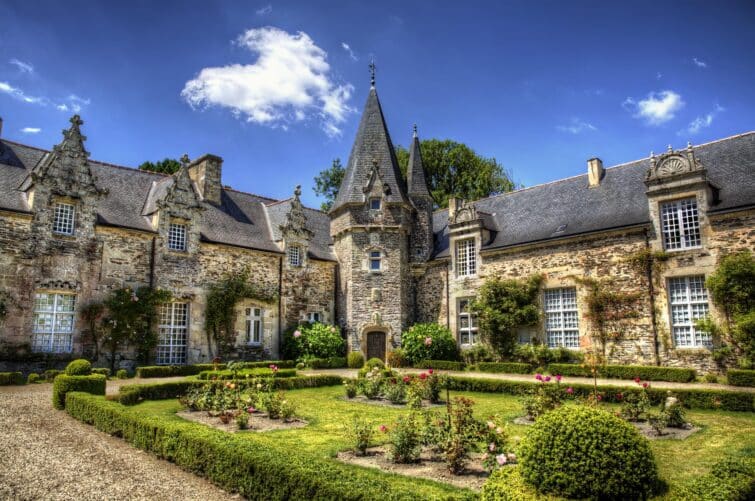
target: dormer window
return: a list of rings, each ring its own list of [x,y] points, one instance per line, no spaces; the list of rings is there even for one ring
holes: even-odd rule
[[[381,210],[381,199],[379,198],[371,198],[369,201],[369,206],[371,211],[377,211]]]
[[[168,248],[173,251],[186,251],[187,247],[187,229],[185,224],[174,223],[170,223],[168,234]]]
[[[371,251],[369,257],[369,270],[372,272],[378,272],[382,270],[382,255],[381,251]]]
[[[456,241],[456,254],[455,252],[457,277],[462,277],[475,275],[477,270],[475,239],[473,238]]]
[[[301,266],[301,257],[302,253],[301,251],[301,247],[297,246],[291,246],[287,248],[287,252],[288,262],[290,266],[297,267]]]
[[[678,250],[701,247],[701,238],[697,203],[695,197],[686,199],[663,203],[660,208],[661,220],[664,248],[667,250]]]
[[[74,235],[74,227],[75,209],[74,205],[66,203],[57,203],[54,208],[53,231],[55,233],[63,235]]]

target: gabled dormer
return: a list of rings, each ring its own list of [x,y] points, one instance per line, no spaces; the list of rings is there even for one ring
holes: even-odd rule
[[[300,199],[301,193],[301,186],[297,185],[294,191],[294,195],[290,205],[290,209],[286,215],[286,222],[279,227],[283,240],[283,246],[286,253],[286,265],[288,269],[306,268],[310,242],[314,235],[312,231],[307,228],[307,219]]]

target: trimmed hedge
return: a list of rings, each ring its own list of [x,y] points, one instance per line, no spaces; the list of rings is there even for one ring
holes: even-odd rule
[[[44,371],[43,376],[45,382],[53,382],[55,378],[59,375],[64,373],[64,371],[62,370],[50,369]]]
[[[362,368],[365,362],[364,355],[360,352],[353,351],[347,354],[347,364],[349,368],[358,369]]]
[[[243,369],[237,372],[235,379],[233,371],[228,370],[220,371],[202,371],[196,377],[201,380],[208,380],[213,379],[224,380],[241,379],[249,377],[273,377],[280,378],[295,377],[298,372],[294,369],[280,369],[274,374],[272,370],[267,368],[259,368],[255,369]]]
[[[69,376],[80,376],[89,375],[92,373],[92,369],[91,362],[85,359],[76,359],[71,362],[66,366],[65,370],[65,374]]]
[[[415,368],[424,369],[436,369],[441,370],[460,371],[464,371],[465,367],[465,363],[461,362],[441,360],[424,360],[414,365]]]
[[[9,385],[22,385],[26,382],[21,372],[0,372],[0,386]]]
[[[284,500],[289,499],[338,499],[344,501],[362,499],[475,499],[476,495],[468,490],[460,491],[452,487],[417,479],[384,474],[374,470],[347,465],[315,455],[293,450],[287,445],[248,434],[242,437],[194,423],[167,419],[142,413],[137,409],[131,409],[105,399],[82,393],[72,393],[67,400],[66,410],[71,416],[112,435],[119,436],[134,446],[174,463],[186,470],[205,477],[221,488],[250,499]]]
[[[694,381],[696,377],[696,373],[694,369],[685,368],[650,366],[620,365],[607,365],[598,367],[598,377],[605,378],[625,379],[629,380],[639,377],[643,380],[650,381],[689,382]],[[549,364],[547,368],[551,374],[560,374],[563,376],[568,376],[591,377],[590,368],[575,364]]]
[[[63,410],[65,407],[66,398],[67,393],[74,392],[84,392],[99,395],[105,395],[107,377],[101,374],[97,374],[80,376],[71,376],[62,374],[55,378],[53,385],[52,402],[54,408]]]
[[[675,389],[671,391],[685,407],[693,409],[716,409],[749,412],[755,411],[755,393],[739,391],[703,389]],[[540,383],[534,382],[449,376],[448,381],[450,390],[509,394],[516,395],[526,395],[533,391]],[[604,402],[620,403],[621,399],[617,398],[617,394],[621,393],[625,396],[631,393],[639,393],[639,388],[634,387],[610,386],[599,386],[598,390],[601,394]],[[650,387],[647,391],[652,404],[657,405],[664,401],[667,395],[668,389],[654,388]],[[574,397],[581,396],[586,398],[593,390],[593,386],[588,384],[561,384],[572,388]]]
[[[306,366],[314,369],[337,368],[347,368],[347,361],[346,357],[330,357],[332,358],[319,359],[321,358],[310,359],[306,361]]]
[[[731,369],[727,371],[727,378],[728,384],[735,386],[750,387],[755,387],[755,370],[743,370]]]
[[[109,378],[111,374],[111,372],[109,368],[92,368],[91,371],[92,374],[100,374],[104,375]]]
[[[725,500],[730,501],[746,501],[755,499],[755,460],[751,457],[743,457],[739,458],[729,457],[715,464],[708,475],[699,476],[682,486],[674,499],[680,500],[713,501]]]
[[[479,362],[474,366],[474,370],[481,372],[496,373],[527,374],[532,373],[533,368],[529,363],[509,362]]]
[[[481,501],[539,501],[561,499],[554,496],[538,493],[536,489],[530,485],[522,478],[519,466],[506,466],[493,472],[483,485],[481,492]]]
[[[174,365],[168,366],[145,366],[136,368],[136,375],[140,378],[154,378],[165,377],[188,376],[196,375],[204,371],[211,371],[216,370],[216,364],[195,364],[178,366]],[[266,368],[273,364],[281,368],[295,368],[295,361],[279,361],[241,362],[239,368],[243,369]],[[217,370],[226,369],[226,364],[217,364]]]
[[[190,388],[205,385],[207,381],[196,381],[186,380],[181,381],[147,384],[124,385],[119,390],[118,401],[124,405],[133,405],[143,400],[161,400],[178,398],[186,393]],[[286,390],[342,385],[342,378],[338,376],[326,375],[318,376],[298,376],[273,380],[276,388]]]

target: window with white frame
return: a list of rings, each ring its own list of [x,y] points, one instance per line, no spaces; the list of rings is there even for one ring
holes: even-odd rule
[[[264,310],[260,308],[246,308],[245,313],[245,340],[247,344],[262,344],[263,322],[263,316]]]
[[[382,267],[382,255],[381,251],[371,251],[369,254],[369,270],[373,272],[381,271]]]
[[[189,304],[181,302],[172,302],[160,305],[159,315],[158,336],[158,343],[156,349],[156,363],[159,365],[178,365],[185,364],[187,360],[189,316]]]
[[[661,220],[664,248],[667,250],[677,250],[691,248],[700,247],[701,243],[701,238],[697,203],[695,198],[690,198],[661,204]]]
[[[549,347],[579,348],[579,325],[576,292],[576,287],[545,289],[544,294],[545,326],[547,343]]]
[[[308,320],[310,323],[321,322],[322,322],[322,313],[320,312],[309,312],[308,315]]]
[[[298,267],[301,266],[301,247],[297,246],[291,246],[287,248],[288,262],[290,266]]]
[[[72,351],[72,341],[74,324],[75,294],[39,292],[35,294],[33,333],[32,347],[35,352],[68,353]]]
[[[379,198],[371,198],[369,202],[370,206],[370,210],[375,211],[379,211],[381,208],[381,199]]]
[[[187,228],[185,224],[174,223],[170,223],[168,234],[168,249],[176,251],[186,251],[187,247]]]
[[[54,208],[53,231],[55,233],[65,235],[74,235],[75,206],[67,203],[57,203]]]
[[[695,325],[697,320],[707,317],[709,312],[708,299],[704,276],[677,277],[668,279],[668,289],[670,308],[672,332],[675,346],[681,348],[712,347],[712,337],[710,333],[697,329]]]
[[[457,277],[468,276],[475,275],[477,270],[475,239],[473,238],[456,241],[456,263]]]
[[[459,300],[458,307],[458,337],[460,345],[472,345],[478,343],[478,319],[477,314],[471,311],[470,308],[471,298],[464,298]]]

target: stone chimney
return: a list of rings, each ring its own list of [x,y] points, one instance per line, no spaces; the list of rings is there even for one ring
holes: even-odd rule
[[[589,187],[595,187],[599,186],[603,177],[605,172],[601,158],[592,158],[587,161],[588,173],[588,183]]]
[[[222,158],[211,154],[206,154],[193,162],[188,168],[189,175],[191,179],[197,186],[200,194],[204,201],[218,205],[221,203],[221,191],[222,187],[221,182],[222,162]]]
[[[458,197],[450,197],[448,203],[448,216],[450,221],[453,221],[455,217],[457,211],[463,207],[463,200]]]

